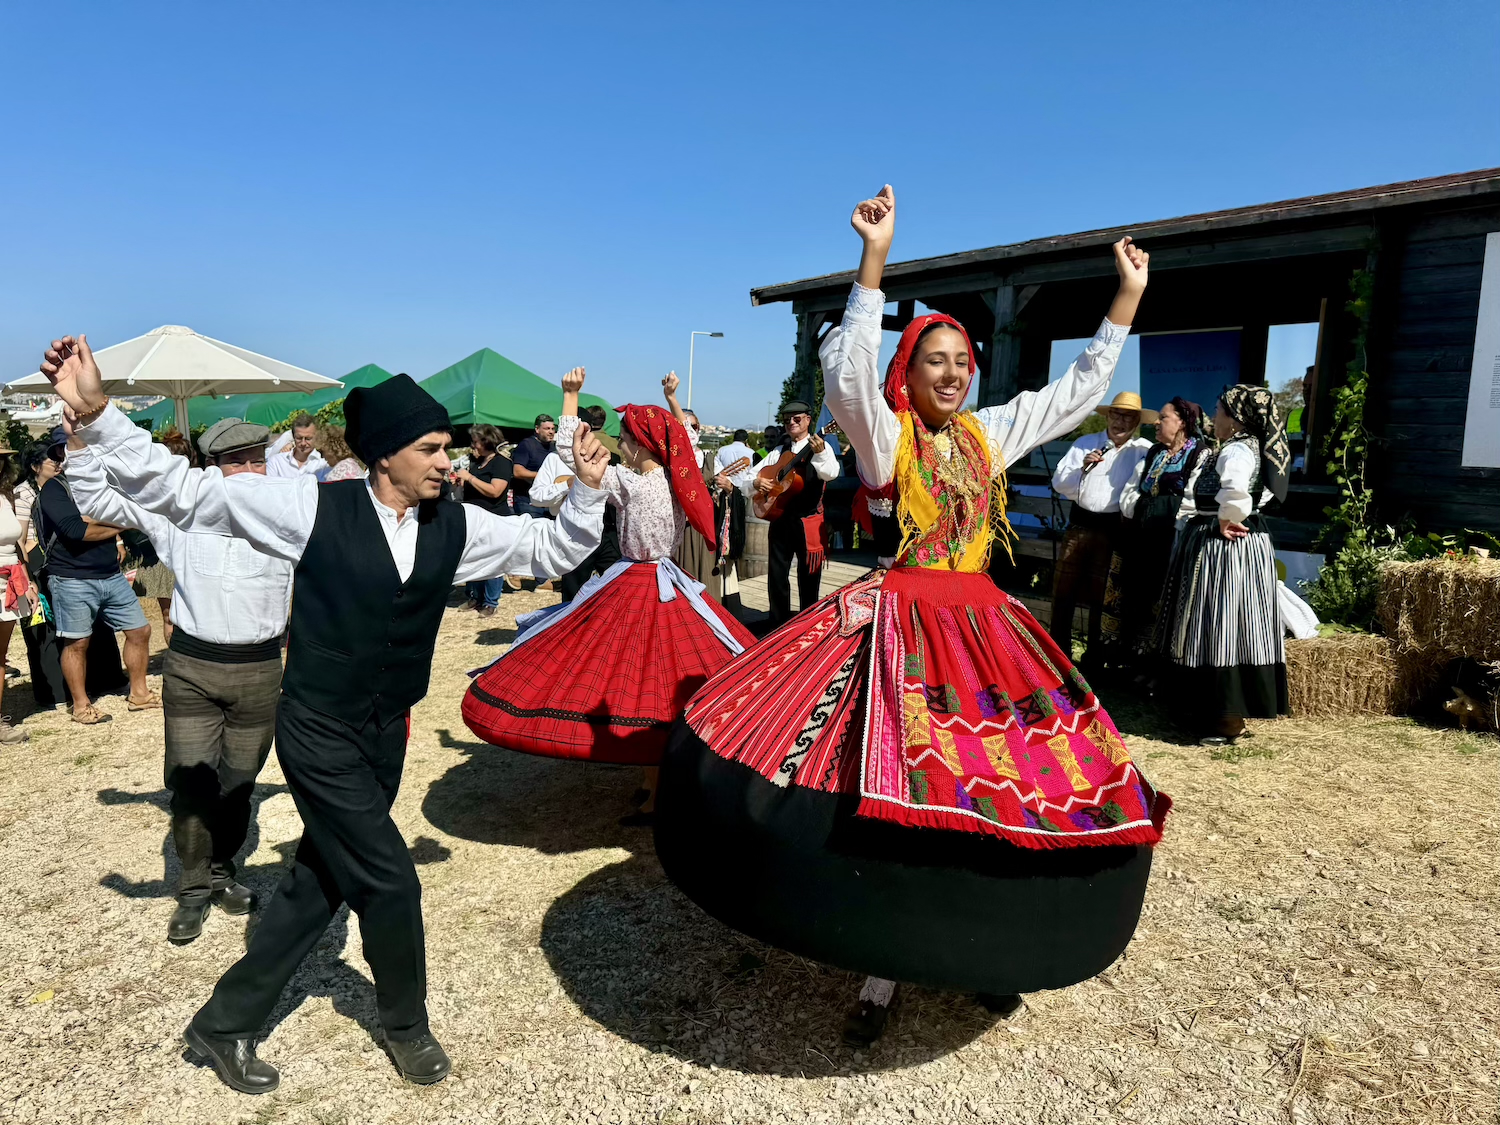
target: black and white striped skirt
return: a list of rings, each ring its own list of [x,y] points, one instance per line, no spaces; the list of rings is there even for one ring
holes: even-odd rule
[[[1178,537],[1174,547],[1157,632],[1157,649],[1180,668],[1194,672],[1196,702],[1210,720],[1229,716],[1269,718],[1288,713],[1283,635],[1277,600],[1274,545],[1255,514],[1247,522],[1252,534],[1233,541],[1222,537],[1216,515],[1202,515],[1192,520]]]

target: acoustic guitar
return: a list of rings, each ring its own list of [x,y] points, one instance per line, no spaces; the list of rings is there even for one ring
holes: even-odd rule
[[[760,479],[770,480],[771,488],[767,491],[756,490],[753,494],[753,509],[758,518],[769,521],[779,518],[804,487],[804,478],[798,470],[812,459],[813,453],[810,440],[799,452],[784,451],[777,461],[766,464],[757,475]],[[837,422],[831,422],[817,432],[821,438],[839,430]]]
[[[721,475],[731,478],[753,464],[753,460],[748,457],[742,457],[720,470],[714,476]],[[720,491],[716,483],[712,486],[716,492]]]

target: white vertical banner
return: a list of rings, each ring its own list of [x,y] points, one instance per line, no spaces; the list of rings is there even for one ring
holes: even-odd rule
[[[1500,467],[1500,231],[1487,235],[1462,458],[1463,467]]]

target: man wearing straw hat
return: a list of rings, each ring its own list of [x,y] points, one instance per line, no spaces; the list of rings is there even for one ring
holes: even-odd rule
[[[1098,661],[1101,626],[1101,613],[1111,557],[1121,530],[1121,497],[1138,483],[1150,442],[1138,436],[1140,424],[1157,422],[1157,411],[1143,409],[1139,394],[1120,391],[1109,405],[1100,405],[1094,409],[1107,417],[1107,429],[1080,437],[1061,460],[1051,480],[1054,490],[1074,503],[1069,525],[1056,564],[1050,633],[1058,645],[1070,658],[1075,604],[1080,600],[1090,605],[1087,662]]]

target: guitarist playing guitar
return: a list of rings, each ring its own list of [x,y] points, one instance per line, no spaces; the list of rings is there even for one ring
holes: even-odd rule
[[[792,617],[790,571],[793,559],[797,562],[799,612],[818,601],[824,557],[822,539],[822,502],[825,482],[837,478],[841,470],[836,455],[820,435],[810,432],[813,417],[810,405],[801,401],[790,401],[781,408],[784,436],[780,447],[769,450],[743,488],[769,520],[767,585],[772,627],[777,627]],[[777,487],[777,468],[785,454],[797,455],[787,459],[801,482],[800,490],[786,490],[766,507]]]

